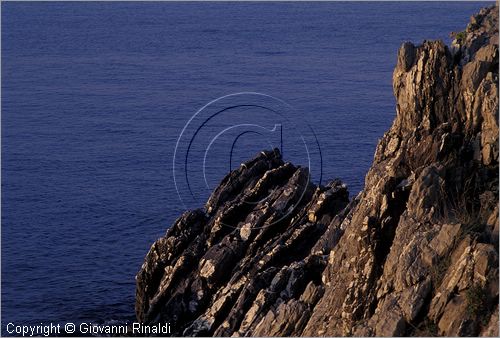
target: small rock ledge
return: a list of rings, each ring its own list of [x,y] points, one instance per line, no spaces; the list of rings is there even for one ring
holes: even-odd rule
[[[372,166],[366,176],[365,189],[350,201],[346,186],[337,180],[321,187],[310,183],[308,170],[283,161],[278,150],[263,152],[228,175],[210,197],[204,209],[185,212],[165,234],[152,245],[137,276],[136,305],[137,320],[147,323],[170,322],[173,335],[198,336],[324,336],[479,335],[498,336],[499,229],[498,216],[498,7],[482,9],[449,48],[440,41],[427,41],[417,46],[407,42],[400,49],[393,79],[397,116],[392,126],[379,142]]]

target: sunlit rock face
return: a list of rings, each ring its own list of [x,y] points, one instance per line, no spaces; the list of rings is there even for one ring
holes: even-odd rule
[[[380,140],[362,192],[350,201],[346,186],[336,179],[324,187],[310,183],[308,170],[283,161],[278,150],[263,152],[228,175],[210,197],[204,209],[187,212],[151,248],[137,276],[136,313],[139,322],[171,322],[172,335],[260,336],[429,335],[498,335],[498,8],[488,8],[473,16],[465,31],[458,33],[450,48],[439,41],[425,41],[420,46],[407,42],[400,47],[393,76],[397,115],[393,125]]]

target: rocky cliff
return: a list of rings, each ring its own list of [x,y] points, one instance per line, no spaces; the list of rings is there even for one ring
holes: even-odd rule
[[[399,50],[393,78],[397,115],[392,127],[380,140],[362,192],[350,201],[345,185],[336,180],[325,186],[316,186],[309,182],[308,170],[284,162],[277,151],[264,152],[228,175],[210,197],[204,209],[186,212],[151,248],[137,276],[136,315],[140,322],[170,322],[173,335],[259,336],[428,335],[498,335],[498,233],[498,8],[488,8],[473,16],[465,31],[458,33],[451,48],[438,41],[424,41],[420,46],[405,42]]]

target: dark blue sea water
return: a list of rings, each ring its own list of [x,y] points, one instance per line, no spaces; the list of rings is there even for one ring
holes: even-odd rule
[[[449,42],[448,32],[463,30],[470,16],[486,3],[384,3],[2,3],[2,130],[2,219],[1,230],[2,332],[8,322],[21,323],[124,320],[133,318],[134,276],[150,246],[184,210],[174,185],[172,166],[177,138],[192,115],[209,101],[234,92],[261,92],[283,100],[294,108],[280,112],[301,126],[312,126],[323,154],[323,181],[337,177],[343,179],[354,194],[362,189],[364,177],[372,159],[376,143],[390,125],[395,114],[391,80],[397,50],[402,41],[440,38]],[[211,131],[243,121],[272,127],[277,116],[256,107],[232,110],[235,114],[212,120]],[[219,139],[208,154],[206,181],[211,188],[227,173],[228,140]],[[247,133],[235,146],[233,167],[266,146],[263,135]],[[284,147],[285,158],[303,163],[304,157],[299,154],[300,142],[289,142]],[[192,169],[193,189],[199,202],[207,197],[208,190],[201,189],[199,169]],[[193,147],[189,165],[203,157],[204,146]],[[288,128],[282,132],[285,144],[290,134]]]

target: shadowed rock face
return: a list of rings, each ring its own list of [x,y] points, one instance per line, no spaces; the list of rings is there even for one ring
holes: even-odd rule
[[[333,181],[325,187],[316,187],[310,183],[308,170],[282,161],[279,151],[263,152],[227,176],[209,199],[204,210],[189,211],[176,221],[165,237],[158,240],[152,247],[137,277],[137,297],[136,310],[139,321],[170,321],[177,334],[194,335],[229,335],[236,331],[243,333],[251,332],[267,312],[283,302],[295,300],[303,313],[310,311],[321,296],[321,274],[327,264],[326,255],[335,244],[341,234],[340,223],[346,216],[344,209],[349,204],[347,188],[339,181]]]
[[[405,42],[400,49],[393,79],[398,114],[392,126],[379,142],[372,166],[366,176],[365,189],[349,202],[347,188],[338,179],[321,188],[310,184],[308,170],[283,162],[278,151],[264,152],[228,175],[210,197],[204,209],[187,212],[178,219],[165,236],[153,244],[137,276],[136,312],[139,322],[170,322],[173,335],[259,336],[428,335],[498,335],[498,8],[489,8],[472,17],[470,23],[449,48],[439,41],[427,41],[418,46]]]

